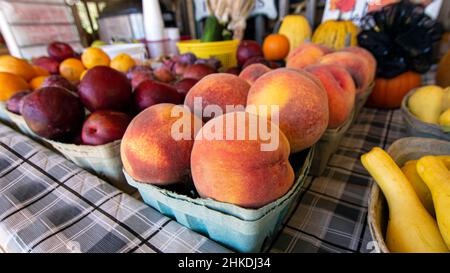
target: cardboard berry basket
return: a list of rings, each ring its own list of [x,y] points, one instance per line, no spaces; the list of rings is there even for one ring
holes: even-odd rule
[[[361,93],[356,95],[355,104],[355,114],[353,117],[353,123],[355,122],[360,113],[362,109],[366,103],[371,94],[372,94],[375,83],[373,81],[366,90],[365,92]]]
[[[290,208],[295,202],[308,173],[314,152],[314,147],[292,155],[289,159],[295,172],[295,182],[291,189],[281,198],[258,209],[247,209],[228,203],[220,202],[210,199],[201,198],[194,195],[189,196],[175,192],[171,189],[163,188],[153,185],[136,181],[124,171],[127,180],[130,185],[138,189],[145,203],[149,205],[165,215],[174,219],[181,224],[214,240],[233,250],[240,252],[258,252],[263,250],[270,242],[273,237],[280,229],[284,220],[288,213]]]
[[[78,145],[53,141],[36,135],[27,125],[22,116],[6,111],[9,118],[15,126],[13,126],[24,134],[41,143],[45,146],[53,150],[58,152],[78,166],[91,172],[102,178],[116,187],[128,193],[131,193],[135,190],[127,184],[122,169],[122,164],[120,154],[120,140],[105,144],[96,146],[86,145]]]
[[[344,124],[339,127],[335,129],[327,129],[320,139],[315,145],[316,152],[315,152],[311,167],[310,174],[315,176],[319,176],[323,174],[330,158],[336,151],[339,145],[345,134],[353,124],[356,109],[355,107],[350,116]]]
[[[0,121],[5,124],[9,126],[15,127],[13,126],[15,126],[14,122],[13,122],[8,114],[9,111],[7,110],[6,106],[6,102],[4,102],[0,101]]]
[[[390,146],[387,152],[393,159],[400,168],[409,160],[416,160],[427,155],[450,155],[450,142],[446,141],[427,138],[408,137],[397,140]],[[388,253],[390,252],[385,242],[385,237],[389,216],[389,212],[387,202],[383,194],[377,184],[374,182],[372,186],[369,199],[368,220],[369,228],[372,236],[376,243],[373,248],[377,252]]]
[[[411,113],[408,107],[408,103],[409,99],[414,93],[418,89],[413,89],[402,99],[401,109],[402,117],[405,124],[406,129],[408,136],[421,137],[432,138],[445,140],[450,142],[450,132],[445,132],[442,127],[436,124],[429,123],[419,120],[415,115]]]
[[[310,174],[316,176],[322,175],[325,170],[329,160],[336,151],[341,141],[347,132],[356,120],[359,114],[369,97],[373,89],[374,84],[372,83],[365,92],[358,95],[355,100],[355,105],[353,110],[350,116],[345,123],[344,123],[339,127],[335,129],[327,129],[316,145],[316,151],[312,163]]]

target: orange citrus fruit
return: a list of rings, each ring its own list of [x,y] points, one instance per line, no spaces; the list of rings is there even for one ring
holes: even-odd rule
[[[43,82],[44,82],[44,80],[49,76],[39,76],[34,78],[29,82],[30,86],[33,91],[41,87]]]
[[[5,101],[15,94],[21,91],[27,90],[29,89],[29,85],[28,84],[24,79],[19,76],[10,73],[4,72],[0,72],[0,101]]]
[[[290,46],[288,38],[285,35],[281,34],[269,34],[265,39],[263,45],[263,53],[265,58],[270,61],[275,61],[284,59],[288,54],[290,49]]]
[[[91,48],[86,49],[83,53],[81,57],[83,65],[87,68],[89,69],[96,66],[109,66],[110,62],[110,58],[109,57],[103,50],[99,48],[95,48],[91,47]]]
[[[28,81],[35,77],[36,75],[35,71],[31,64],[30,64],[25,60],[21,59],[8,55],[4,55],[0,56],[0,72],[5,72],[13,74],[21,77],[26,81]]]
[[[50,74],[47,70],[41,67],[33,65],[34,71],[35,69],[36,77],[39,76],[49,76]]]
[[[80,76],[80,79],[79,80],[81,81],[88,71],[89,70],[86,70],[82,72]]]
[[[77,59],[73,58],[70,58],[65,60],[60,64],[59,71],[61,75],[62,76],[68,80],[74,82],[79,81],[81,75],[86,69],[81,61]]]
[[[111,61],[110,67],[122,72],[126,73],[130,68],[135,66],[136,64],[135,60],[130,56],[128,54],[122,53],[118,55]]]

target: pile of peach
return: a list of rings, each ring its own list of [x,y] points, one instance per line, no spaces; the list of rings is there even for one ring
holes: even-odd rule
[[[376,64],[372,56],[363,49],[354,47],[338,52],[313,44],[304,44],[293,52],[287,59],[287,68],[272,69],[262,64],[253,64],[246,67],[238,76],[225,73],[218,73],[205,76],[189,90],[184,101],[184,107],[173,104],[158,104],[147,108],[134,118],[125,132],[121,147],[121,156],[126,172],[137,181],[161,186],[183,182],[191,175],[199,196],[248,208],[258,208],[276,200],[288,192],[294,182],[294,172],[288,160],[290,154],[301,151],[315,144],[320,138],[327,128],[338,128],[349,116],[353,108],[356,94],[364,92],[375,76]],[[264,126],[270,127],[280,140],[275,149],[264,151],[260,144],[267,144],[269,140],[258,134],[256,139],[235,137],[243,130],[247,131],[252,125],[249,121],[255,116],[266,117]],[[204,110],[209,106],[219,107],[224,115],[196,116],[195,103],[197,98],[202,98],[200,107]],[[173,139],[173,125],[181,122],[193,127],[188,138]],[[234,128],[235,138],[230,139],[225,136],[227,127],[236,125],[239,119],[245,120],[244,128]],[[265,106],[269,109],[276,105],[279,111],[277,117],[271,116],[271,112],[259,111]],[[222,139],[204,137],[209,131],[223,136]],[[241,109],[229,109],[230,106],[242,105]],[[178,117],[172,114],[179,113]]]

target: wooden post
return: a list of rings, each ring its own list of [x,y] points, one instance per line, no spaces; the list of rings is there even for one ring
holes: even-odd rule
[[[189,28],[189,31],[193,39],[195,39],[197,38],[196,27],[196,21],[194,13],[194,9],[193,0],[186,0],[186,5]]]
[[[85,47],[89,46],[89,44],[85,31],[82,26],[80,17],[79,16],[78,12],[78,8],[76,5],[72,5],[71,8],[71,9],[74,19],[77,29],[80,39],[82,45]]]
[[[264,16],[262,15],[257,15],[255,18],[255,40],[261,45],[262,45],[265,33],[265,29],[266,31]]]
[[[306,16],[311,26],[314,27],[315,25],[315,18],[317,5],[317,1],[315,0],[307,0],[306,11]]]
[[[289,1],[287,0],[279,0],[279,21],[283,20],[283,19],[289,12]]]

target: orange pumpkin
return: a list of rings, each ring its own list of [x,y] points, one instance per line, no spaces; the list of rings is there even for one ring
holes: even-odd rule
[[[375,79],[375,85],[373,91],[368,100],[367,105],[371,107],[390,109],[399,108],[401,104],[403,97],[412,89],[418,87],[422,85],[422,78],[420,74],[413,72],[405,72],[391,79],[379,78]]]

